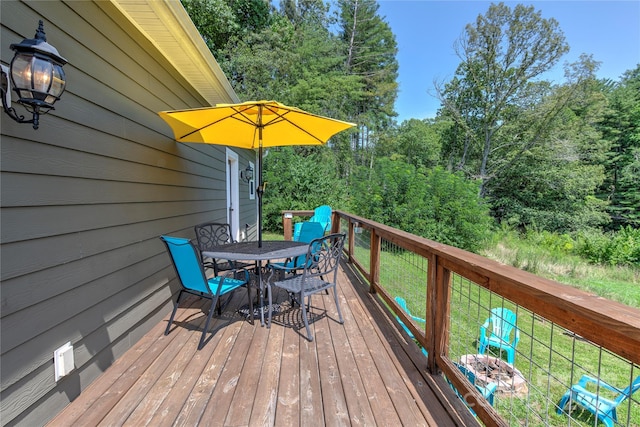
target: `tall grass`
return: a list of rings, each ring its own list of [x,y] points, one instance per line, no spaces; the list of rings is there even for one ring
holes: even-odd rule
[[[594,264],[572,253],[574,243],[572,239],[566,236],[560,236],[549,233],[529,233],[524,236],[509,230],[500,230],[492,235],[491,240],[481,254],[486,257],[540,276],[560,282],[636,308],[640,308],[640,266],[617,266]]]

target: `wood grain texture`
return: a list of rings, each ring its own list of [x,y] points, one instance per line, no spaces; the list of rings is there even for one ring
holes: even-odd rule
[[[196,350],[203,316],[202,303],[194,298],[188,299],[178,311],[179,321],[168,336],[162,335],[166,318],[119,360],[76,400],[51,421],[50,426],[71,425],[90,425],[262,425],[405,425],[442,426],[473,425],[465,407],[460,415],[449,402],[455,401],[451,389],[439,389],[437,378],[430,377],[424,369],[426,361],[415,345],[406,343],[375,296],[368,293],[368,287],[357,279],[354,273],[340,269],[338,277],[338,293],[345,324],[338,324],[333,295],[320,294],[313,296],[311,309],[314,341],[308,342],[297,304],[268,329],[257,322],[253,326],[235,311],[247,302],[245,292],[236,292],[221,318],[215,318],[214,333],[201,351]],[[276,295],[276,301],[286,301],[287,295],[282,291]]]

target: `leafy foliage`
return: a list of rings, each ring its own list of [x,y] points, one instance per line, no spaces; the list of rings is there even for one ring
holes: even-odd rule
[[[439,167],[428,170],[421,170],[406,162],[400,157],[380,158],[373,169],[360,168],[353,186],[353,208],[359,214],[385,224],[437,241],[473,251],[478,250],[491,228],[491,221],[487,208],[478,195],[478,183],[466,180],[461,174],[453,174]]]
[[[569,50],[558,22],[544,18],[532,6],[495,4],[468,26],[454,48],[461,61],[452,80],[435,85],[442,107],[435,119],[394,122],[398,71],[396,39],[374,0],[339,0],[331,5],[321,0],[282,0],[278,8],[264,0],[181,0],[241,100],[273,99],[319,114],[358,123],[357,132],[343,132],[332,139],[327,147],[299,147],[272,149],[265,161],[267,186],[264,199],[265,229],[281,229],[280,211],[286,209],[311,209],[325,203],[438,241],[477,251],[493,225],[491,215],[504,226],[522,231],[570,238],[593,262],[637,263],[634,243],[629,243],[629,231],[640,228],[640,66],[624,74],[619,82],[598,81],[594,76],[599,66],[588,54],[565,66],[565,82],[557,85],[539,78]],[[619,244],[617,234],[603,235],[601,229],[620,230]]]
[[[616,233],[609,232],[605,233],[594,231],[580,233],[576,249],[578,253],[595,263],[614,265],[627,265],[640,267],[640,230],[628,226],[621,229]]]
[[[269,150],[269,154],[265,160],[265,179],[266,184],[264,196],[263,221],[264,229],[282,232],[282,210],[310,210],[320,205],[327,204],[333,207],[337,207],[343,205],[345,186],[344,182],[339,179],[336,170],[335,159],[327,147],[282,147]]]
[[[605,167],[606,179],[601,188],[600,197],[611,201],[609,211],[611,215],[614,227],[626,224],[640,227],[640,64],[634,69],[625,73],[620,83],[614,86],[608,93],[609,109],[601,125],[604,136],[613,144],[607,155],[607,159],[604,163]]]

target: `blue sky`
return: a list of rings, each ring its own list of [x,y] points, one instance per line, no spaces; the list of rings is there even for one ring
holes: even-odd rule
[[[399,123],[410,118],[423,118],[434,117],[440,104],[433,95],[434,80],[445,81],[452,77],[460,61],[453,49],[454,42],[462,36],[465,25],[474,22],[477,16],[486,12],[492,2],[485,1],[439,0],[379,0],[379,14],[390,26],[396,37],[399,51],[397,57],[399,64],[399,93],[396,105]],[[626,71],[635,68],[640,62],[640,0],[587,1],[583,0],[551,1],[505,1],[511,8],[517,4],[532,5],[546,18],[556,18],[571,49],[553,70],[545,77],[557,83],[563,83],[563,63],[576,61],[582,53],[591,54],[594,60],[601,62],[597,77],[617,80]]]

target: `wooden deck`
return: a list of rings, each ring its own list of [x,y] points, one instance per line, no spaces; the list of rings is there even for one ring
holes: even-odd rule
[[[204,317],[201,301],[194,298],[184,303],[178,311],[177,321],[168,337],[163,334],[168,316],[146,335],[73,402],[51,421],[52,426],[186,425],[229,426],[322,426],[326,425],[433,426],[477,425],[440,376],[432,377],[425,372],[425,362],[414,342],[407,343],[381,307],[346,264],[339,271],[338,288],[345,324],[339,325],[332,295],[314,296],[312,311],[317,317],[312,326],[315,340],[309,343],[304,337],[304,328],[290,327],[291,322],[297,323],[299,308],[284,311],[270,329],[261,326],[258,318],[253,326],[236,311],[246,303],[246,293],[238,291],[211,329],[216,331],[201,351],[196,350]],[[278,295],[280,301],[286,300],[286,295]]]

